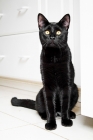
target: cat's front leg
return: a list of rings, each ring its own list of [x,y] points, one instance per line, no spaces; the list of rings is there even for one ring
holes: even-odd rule
[[[69,87],[66,87],[62,90],[60,94],[61,104],[61,122],[63,126],[69,127],[73,125],[73,121],[71,120],[70,119],[70,115],[69,117],[70,109],[69,111],[70,105],[70,100],[71,90],[72,88],[68,86]]]
[[[45,124],[45,128],[49,130],[53,130],[56,129],[57,125],[56,126],[55,113],[55,96],[53,92],[47,89],[45,90],[44,91],[44,97],[46,109],[47,119],[47,123]]]

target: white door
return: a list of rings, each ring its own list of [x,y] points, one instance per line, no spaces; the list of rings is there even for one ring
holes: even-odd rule
[[[93,119],[93,0],[88,0],[90,1],[85,0],[81,0],[83,1],[80,1],[80,19],[81,17],[80,22],[81,20],[80,25],[81,25],[80,28],[81,28],[80,31],[81,35],[80,36],[81,44],[80,48],[81,46],[81,114],[87,116],[92,117]]]

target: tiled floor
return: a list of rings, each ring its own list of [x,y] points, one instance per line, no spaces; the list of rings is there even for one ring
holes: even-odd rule
[[[27,98],[31,99],[35,99],[36,93],[14,89],[0,86],[0,139],[3,140],[44,140],[85,140],[93,140],[93,119],[81,115],[80,112],[80,107],[75,107],[74,110],[76,112],[77,116],[75,120],[73,120],[73,126],[71,127],[64,127],[61,125],[61,121],[60,118],[57,118],[57,129],[52,131],[49,131],[45,130],[44,126],[46,122],[47,121],[41,120],[36,111],[20,107],[15,107],[11,105],[10,101],[12,97],[15,97],[27,99]]]

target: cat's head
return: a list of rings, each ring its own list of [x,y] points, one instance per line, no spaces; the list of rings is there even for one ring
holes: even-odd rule
[[[58,22],[57,23],[53,22],[49,22],[45,17],[45,16],[40,13],[38,15],[38,20],[39,34],[41,43],[43,47],[56,47],[60,48],[64,46],[67,42],[68,31],[70,23],[70,16],[71,15],[67,14]]]

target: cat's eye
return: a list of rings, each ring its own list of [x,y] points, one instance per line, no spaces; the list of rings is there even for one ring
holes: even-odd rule
[[[56,34],[59,35],[61,34],[61,31],[57,31]]]
[[[45,34],[49,35],[51,33],[48,31],[49,30],[45,31]]]

